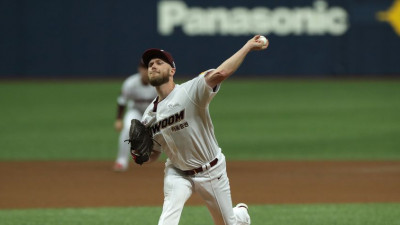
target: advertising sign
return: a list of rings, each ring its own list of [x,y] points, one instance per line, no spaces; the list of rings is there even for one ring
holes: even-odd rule
[[[0,38],[0,78],[46,77],[122,77],[135,72],[141,53],[148,48],[160,48],[171,52],[175,59],[177,67],[177,74],[184,76],[192,76],[210,68],[215,68],[227,58],[233,54],[249,39],[257,33],[269,38],[270,44],[268,51],[250,54],[237,72],[235,76],[288,77],[320,76],[325,77],[348,76],[400,76],[400,0],[283,0],[279,1],[265,0],[236,0],[226,1],[196,0],[190,1],[186,0],[120,1],[93,0],[83,1],[74,0],[68,1],[10,1],[1,2],[0,14],[2,34]]]

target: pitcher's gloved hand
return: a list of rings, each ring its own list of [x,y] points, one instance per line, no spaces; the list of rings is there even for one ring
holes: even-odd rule
[[[128,141],[131,147],[130,146],[131,152],[131,154],[133,158],[136,163],[141,165],[149,160],[151,153],[153,150],[153,144],[154,146],[151,130],[140,122],[140,121],[136,119],[132,119],[131,121],[131,125],[129,133],[129,139],[124,141]]]

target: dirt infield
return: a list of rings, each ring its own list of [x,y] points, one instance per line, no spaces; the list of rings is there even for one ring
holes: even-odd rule
[[[51,161],[53,162],[0,162],[0,209],[37,208],[82,207],[117,206],[161,206],[163,199],[162,187],[163,173],[163,163],[157,163],[140,167],[132,163],[129,171],[122,173],[116,173],[111,170],[112,162],[83,161],[63,162]],[[251,204],[303,203],[380,202],[400,202],[400,162],[274,162],[240,162],[228,161],[228,171],[234,203],[241,201]],[[201,199],[197,195],[193,195],[187,204],[194,205],[203,204]],[[135,193],[153,193],[148,195],[135,195]]]

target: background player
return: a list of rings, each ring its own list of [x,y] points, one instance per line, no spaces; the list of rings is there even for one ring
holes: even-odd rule
[[[117,108],[117,117],[114,126],[116,131],[120,132],[118,143],[118,154],[113,169],[118,172],[126,171],[129,165],[130,153],[130,146],[123,140],[129,139],[129,135],[130,121],[133,119],[141,119],[143,113],[147,107],[154,99],[156,95],[156,89],[150,85],[147,73],[147,67],[141,61],[138,67],[138,73],[129,76],[123,83],[120,95],[117,100],[118,105]],[[124,113],[125,109],[127,109],[125,115]]]
[[[218,145],[209,112],[209,103],[219,90],[221,82],[233,74],[241,64],[248,53],[255,50],[262,50],[267,48],[268,42],[264,45],[260,39],[260,35],[256,35],[251,39],[239,50],[216,69],[204,72],[195,78],[180,85],[174,83],[173,78],[176,71],[174,60],[168,52],[158,49],[150,49],[144,52],[142,59],[147,66],[150,83],[156,88],[158,96],[146,110],[141,121],[151,129],[156,142],[150,161],[155,161],[161,152],[165,152],[168,157],[166,164],[164,179],[164,201],[163,210],[159,220],[159,225],[174,225],[178,224],[185,203],[194,191],[204,199],[216,225],[223,225],[251,224],[247,205],[241,203],[232,208],[232,202],[229,181],[226,171],[225,157]]]

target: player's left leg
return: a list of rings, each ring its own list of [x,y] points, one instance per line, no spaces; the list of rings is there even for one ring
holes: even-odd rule
[[[218,163],[215,167],[201,173],[197,175],[192,178],[195,184],[195,191],[198,192],[205,201],[210,212],[213,218],[215,224],[220,225],[250,225],[250,217],[246,208],[238,207],[232,208],[232,203],[229,179],[226,172],[226,166],[225,157],[221,153]]]
[[[136,119],[140,120],[142,115],[141,115],[139,111],[135,110],[128,110],[125,115],[123,121],[123,127],[120,133],[118,143],[118,153],[114,168],[115,171],[123,171],[127,170],[131,156],[130,151],[130,145],[125,140],[129,139],[129,131],[132,119]]]
[[[250,217],[248,211],[248,207],[247,205],[243,203],[239,203],[233,208],[234,212],[237,222],[237,224],[241,225],[245,225],[250,224]]]

